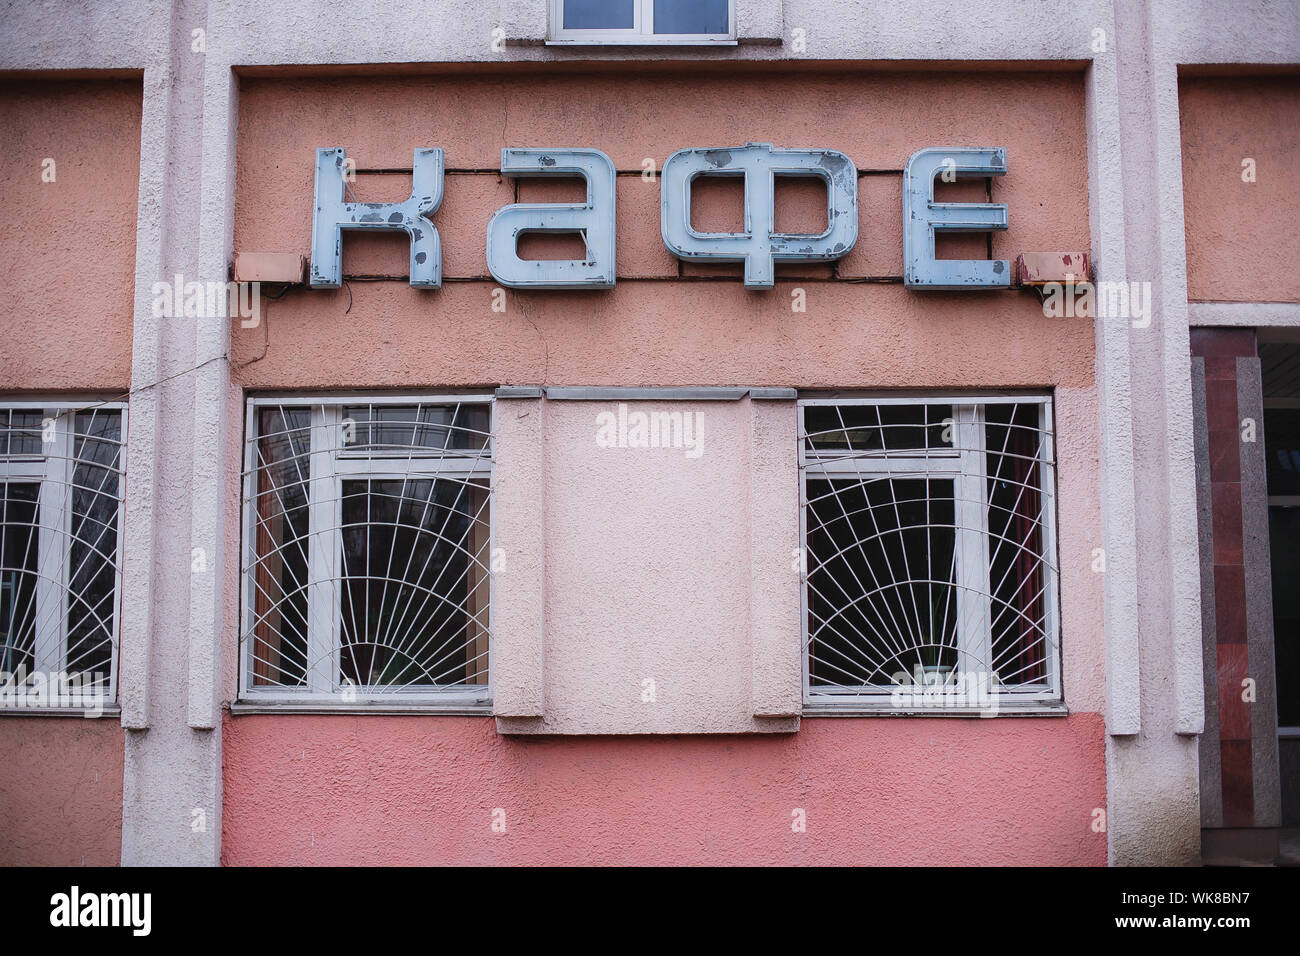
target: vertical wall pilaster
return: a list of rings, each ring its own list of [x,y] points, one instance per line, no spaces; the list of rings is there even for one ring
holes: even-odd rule
[[[492,622],[492,676],[494,713],[503,729],[513,722],[538,722],[545,714],[545,578],[546,574],[545,469],[545,401],[540,388],[503,390],[497,394],[493,424],[494,462],[492,485],[492,548],[505,557],[505,566],[494,571]]]
[[[122,691],[125,741],[122,847],[123,864],[212,865],[219,862],[221,795],[219,647],[224,519],[222,510],[227,392],[226,317],[154,316],[154,282],[170,283],[177,299],[188,282],[226,281],[233,171],[233,81],[208,43],[218,39],[193,34],[208,27],[206,0],[177,0],[160,20],[168,25],[156,62],[146,70],[137,248],[136,321],[126,530],[128,555],[135,555],[126,575],[123,612]]]
[[[1127,429],[1132,440],[1135,564],[1131,570],[1109,564],[1107,574],[1132,573],[1136,590],[1138,720],[1134,723],[1131,702],[1112,713],[1107,759],[1110,852],[1113,864],[1194,864],[1200,860],[1197,739],[1204,722],[1200,626],[1200,589],[1186,288],[1176,64],[1160,45],[1167,13],[1157,0],[1115,4],[1119,153],[1123,185],[1124,275],[1098,274],[1101,281],[1126,281],[1149,291],[1149,314],[1106,320],[1106,337],[1127,337],[1129,356]],[[1108,619],[1108,640],[1131,650],[1132,635],[1114,632]],[[1109,676],[1131,685],[1133,674]],[[1123,666],[1135,664],[1128,652]],[[1112,701],[1121,688],[1111,687]]]

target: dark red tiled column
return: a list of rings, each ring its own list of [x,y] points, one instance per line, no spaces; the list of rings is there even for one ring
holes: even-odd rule
[[[1252,704],[1243,699],[1243,682],[1250,674],[1247,634],[1246,568],[1243,547],[1242,477],[1241,468],[1243,422],[1238,407],[1238,359],[1257,357],[1254,330],[1196,329],[1191,334],[1191,354],[1204,360],[1204,421],[1208,453],[1211,554],[1202,554],[1203,565],[1209,559],[1212,566],[1213,628],[1213,657],[1207,646],[1206,663],[1214,665],[1214,673],[1205,675],[1217,685],[1217,743],[1221,798],[1221,827],[1250,827],[1256,825],[1252,741]]]

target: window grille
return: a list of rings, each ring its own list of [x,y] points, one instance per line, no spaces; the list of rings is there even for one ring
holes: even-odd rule
[[[120,530],[123,507],[123,445],[126,411],[121,404],[97,403],[83,407],[71,403],[25,402],[0,405],[0,685],[4,685],[6,706],[82,706],[115,698],[121,576]]]
[[[241,634],[243,698],[248,701],[346,704],[376,702],[418,705],[478,706],[489,702],[491,554],[490,512],[492,453],[490,396],[456,398],[258,399],[250,401],[243,487],[245,534],[241,575],[245,601]]]
[[[805,659],[805,699],[809,703],[898,705],[900,687],[918,695],[922,688],[938,688],[949,706],[985,704],[981,695],[1013,695],[1018,702],[1059,700],[1054,451],[1050,399],[1022,397],[807,400],[800,402],[800,464],[803,492]]]

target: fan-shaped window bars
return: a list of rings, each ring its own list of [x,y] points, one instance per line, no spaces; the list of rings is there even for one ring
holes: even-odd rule
[[[968,397],[813,400],[800,401],[800,464],[803,486],[805,661],[805,700],[812,704],[901,706],[989,706],[989,701],[1044,702],[1059,699],[1054,450],[1050,399],[1043,397]]]
[[[1,706],[93,706],[114,700],[118,639],[118,596],[121,582],[120,525],[122,521],[124,406],[110,403],[78,404],[34,401],[0,405],[0,684],[4,697]]]
[[[241,579],[244,597],[241,643],[242,699],[276,703],[475,707],[489,703],[491,396],[374,398],[365,397],[324,400],[254,399],[249,403],[243,496],[245,528]]]

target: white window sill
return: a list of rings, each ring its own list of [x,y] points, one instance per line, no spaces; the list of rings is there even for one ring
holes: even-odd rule
[[[813,702],[805,701],[802,712],[803,717],[976,717],[985,718],[1008,717],[1065,717],[1071,712],[1064,702],[1045,702],[1001,703],[996,707],[985,708],[956,706],[947,707],[909,708],[894,707],[887,703],[846,702],[842,703],[819,701]]]
[[[582,38],[560,39],[547,39],[544,46],[572,46],[595,47],[615,46],[634,47],[664,47],[685,46],[708,47],[735,47],[739,42],[735,39],[688,38],[683,39],[653,38],[646,36],[638,36],[625,39],[594,39]]]
[[[7,716],[20,717],[24,716],[39,717],[78,717],[87,719],[110,718],[118,718],[121,714],[120,704],[115,703],[106,703],[87,707],[69,706],[60,706],[0,707],[0,718]]]
[[[420,703],[402,704],[386,702],[367,703],[362,701],[349,704],[315,703],[286,703],[238,701],[227,705],[232,716],[263,714],[292,715],[296,714],[317,715],[408,715],[431,716],[492,716],[493,710],[491,703],[435,704]]]

